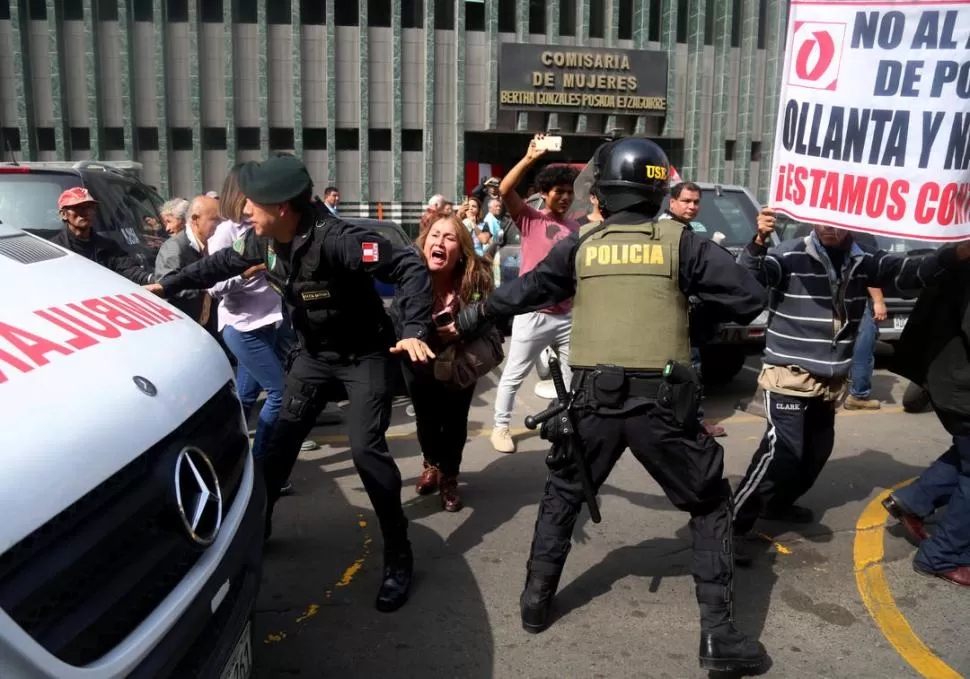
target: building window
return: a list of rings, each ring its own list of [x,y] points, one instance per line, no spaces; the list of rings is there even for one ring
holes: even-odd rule
[[[266,6],[266,16],[267,24],[274,25],[290,25],[292,22],[291,7],[290,0],[270,0]]]
[[[402,28],[423,28],[423,4],[422,0],[401,0],[401,21]]]
[[[303,127],[303,142],[305,150],[327,150],[327,137],[326,128],[311,128]]]
[[[423,129],[402,129],[402,151],[420,152],[423,151]]]
[[[307,25],[325,25],[326,7],[325,0],[299,0],[301,12],[301,23]]]
[[[725,145],[724,158],[726,162],[733,162],[735,153],[735,140],[726,140]]]
[[[368,0],[368,24],[372,27],[391,27],[391,4],[390,0]]]
[[[273,150],[292,150],[295,144],[294,139],[294,132],[293,128],[269,128],[269,148]]]
[[[232,21],[236,23],[241,23],[254,24],[258,22],[257,0],[231,0],[232,4],[231,9]]]
[[[368,130],[368,142],[370,151],[391,151],[391,133],[390,129],[375,129]]]
[[[192,132],[191,128],[183,127],[174,127],[169,129],[170,141],[170,146],[173,151],[191,151],[193,147]]]
[[[11,20],[10,0],[0,0],[0,20]]]
[[[469,0],[465,5],[465,24],[466,31],[485,31],[485,3],[472,0]]]
[[[188,0],[167,0],[167,10],[166,19],[170,22],[188,22]]]
[[[102,21],[118,21],[119,17],[118,4],[117,0],[98,0],[97,9],[97,18]]]
[[[661,15],[662,9],[661,4],[661,0],[649,0],[650,4],[649,29],[648,34],[648,40],[656,42],[660,40]]]
[[[207,23],[222,23],[224,18],[222,0],[201,0],[199,5],[200,21]]]
[[[136,134],[137,145],[140,150],[147,151],[155,151],[159,150],[159,135],[157,127],[137,127]]]
[[[603,0],[590,0],[589,5],[590,10],[589,25],[589,38],[604,38],[605,34],[605,9]]]
[[[351,2],[344,0],[335,0],[334,13],[334,20],[336,25],[343,26],[357,26],[359,19],[359,8],[357,3]]]
[[[238,127],[236,131],[237,145],[237,149],[247,151],[260,150],[260,129],[257,127]]]
[[[359,128],[337,128],[335,131],[335,146],[337,151],[359,150]]]
[[[133,0],[133,20],[141,22],[153,22],[154,15],[153,4],[153,0]]]
[[[619,13],[618,39],[632,39],[633,35],[634,9],[633,4],[633,0],[620,0]]]
[[[507,32],[512,33],[516,32],[516,0],[498,0],[498,30],[501,32]]]
[[[83,20],[83,4],[81,0],[64,0],[62,6],[63,21],[79,21]]]
[[[106,127],[102,129],[103,142],[102,145],[102,150],[107,151],[120,151],[125,150],[125,136],[123,127]],[[190,146],[191,144],[191,133],[190,135]]]
[[[435,2],[435,29],[440,30],[453,30],[455,26],[455,7],[454,2],[450,0],[440,1]]]
[[[28,18],[34,20],[46,20],[47,16],[46,0],[29,0],[28,7]]]
[[[2,127],[0,130],[0,148],[4,154],[11,152],[19,152],[21,149],[21,144],[19,128]]]
[[[767,20],[767,0],[760,0],[759,3],[758,18],[757,41],[757,49],[764,49],[765,47]]]
[[[559,28],[559,34],[562,36],[576,36],[576,0],[564,0],[560,3]]]
[[[741,9],[741,0],[732,0],[732,15],[731,38],[730,47],[740,47],[742,22]]]
[[[752,162],[761,162],[761,142],[756,141],[751,143],[751,147],[750,151],[751,155],[750,160]]]
[[[543,35],[546,33],[545,20],[545,0],[530,0],[529,7],[529,33]]]
[[[688,0],[677,0],[676,31],[676,42],[680,44],[687,44],[688,32],[688,21],[689,17],[688,4]]]
[[[707,0],[705,14],[704,41],[705,45],[710,46],[714,44],[715,19],[716,15],[716,0]]]
[[[72,127],[69,131],[70,146],[73,150],[80,151],[85,151],[90,150],[90,129],[86,127]]]
[[[39,151],[56,151],[55,132],[54,127],[44,127],[42,128],[36,128],[36,133],[38,148]]]
[[[204,127],[202,130],[202,148],[205,150],[223,150],[227,149],[227,130],[222,127]]]

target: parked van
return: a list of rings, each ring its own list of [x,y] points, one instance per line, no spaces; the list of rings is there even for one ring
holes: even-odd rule
[[[261,574],[265,505],[264,485],[256,480],[248,433],[229,364],[220,347],[198,324],[168,304],[108,270],[24,231],[0,225],[0,401],[0,513],[0,675],[3,679],[153,677],[208,677],[246,679],[253,673],[251,620]]]

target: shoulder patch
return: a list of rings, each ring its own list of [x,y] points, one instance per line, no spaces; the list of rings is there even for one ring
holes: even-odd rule
[[[362,245],[362,261],[366,263],[374,263],[379,261],[379,245],[375,242],[364,242]]]
[[[234,240],[232,246],[233,250],[239,254],[243,254],[245,247],[245,238],[238,238]]]

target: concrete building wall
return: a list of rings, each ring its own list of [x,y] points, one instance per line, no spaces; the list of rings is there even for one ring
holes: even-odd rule
[[[612,128],[659,139],[684,178],[745,184],[763,198],[767,185],[787,12],[785,0],[369,0],[357,4],[301,0],[79,0],[74,2],[0,0],[0,129],[4,157],[12,151],[22,160],[131,158],[144,164],[144,177],[166,197],[219,189],[230,165],[285,150],[303,156],[319,189],[331,184],[339,186],[346,209],[373,213],[373,204],[418,205],[435,192],[458,197],[464,192],[465,161],[491,162],[468,151],[468,133],[558,130],[558,134],[600,137]],[[500,42],[664,50],[669,58],[667,116],[636,116],[505,111],[498,107],[498,61]]]

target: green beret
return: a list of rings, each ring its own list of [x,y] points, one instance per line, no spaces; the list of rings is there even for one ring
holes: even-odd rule
[[[247,198],[257,203],[268,205],[283,203],[292,199],[308,190],[312,187],[312,180],[304,164],[295,156],[288,155],[273,157],[262,162],[251,161],[244,164],[238,174],[239,185],[242,192]]]

